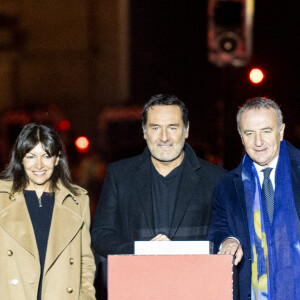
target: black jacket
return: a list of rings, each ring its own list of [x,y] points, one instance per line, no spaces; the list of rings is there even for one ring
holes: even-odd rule
[[[147,147],[141,155],[109,164],[101,196],[94,219],[92,230],[92,240],[93,246],[97,253],[105,257],[109,254],[134,254],[134,241],[149,240],[155,236],[153,211],[151,193],[151,157]],[[217,180],[224,171],[223,169],[197,157],[191,147],[186,143],[184,148],[185,154],[185,162],[173,216],[169,239],[174,240],[206,240],[209,225],[211,221],[212,197]]]

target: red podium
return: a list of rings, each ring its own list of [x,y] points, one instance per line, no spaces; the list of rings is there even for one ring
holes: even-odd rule
[[[158,299],[169,300],[233,300],[233,271],[232,256],[228,255],[117,255],[113,256],[108,256],[108,300],[154,300]]]

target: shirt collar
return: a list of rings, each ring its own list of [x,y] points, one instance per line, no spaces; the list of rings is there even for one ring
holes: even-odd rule
[[[272,160],[268,167],[273,168],[271,169],[275,170],[278,162],[279,156],[279,154],[277,157]],[[255,167],[257,171],[258,174],[260,172],[267,167],[263,166],[262,166],[254,162],[253,162]]]

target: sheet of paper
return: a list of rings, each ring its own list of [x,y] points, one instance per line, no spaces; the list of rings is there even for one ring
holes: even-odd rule
[[[189,255],[202,254],[212,254],[212,243],[208,241],[135,241],[135,255],[184,255],[191,254]]]

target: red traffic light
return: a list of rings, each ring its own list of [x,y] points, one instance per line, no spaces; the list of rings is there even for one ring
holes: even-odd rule
[[[261,83],[262,82],[264,78],[264,74],[262,70],[258,68],[252,68],[250,72],[249,73],[249,78],[252,83],[257,84]]]
[[[75,141],[75,144],[77,151],[81,153],[85,153],[87,152],[89,148],[90,142],[87,137],[83,136],[78,137]]]

